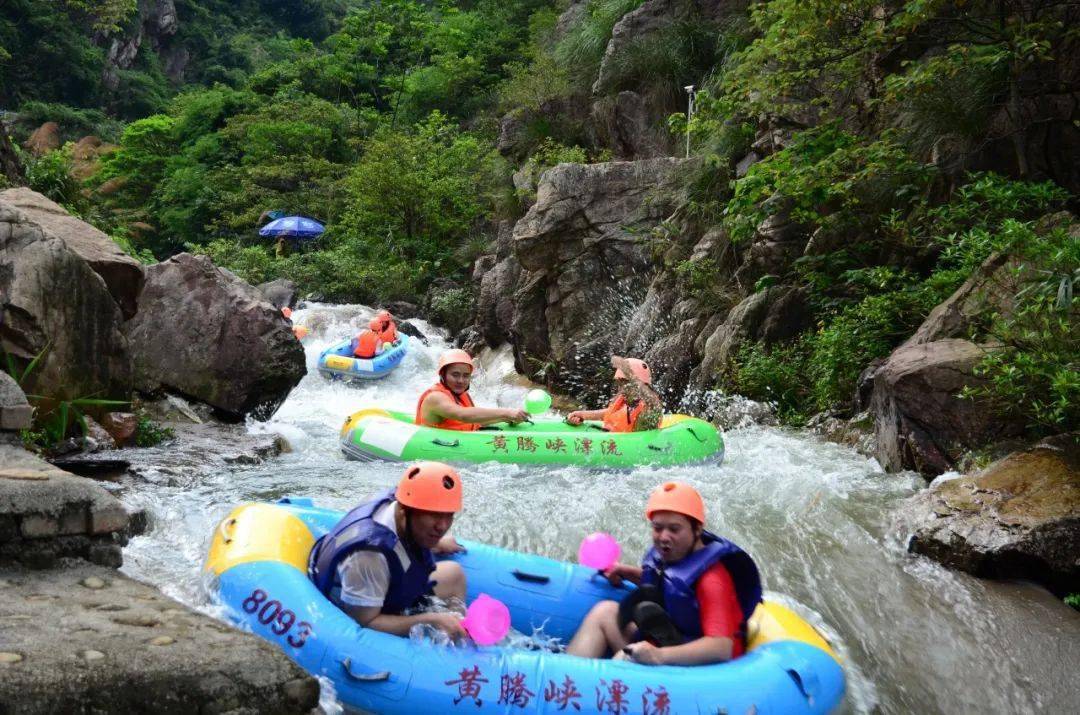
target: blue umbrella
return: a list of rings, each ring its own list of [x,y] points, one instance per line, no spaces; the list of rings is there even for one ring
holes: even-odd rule
[[[314,238],[322,234],[326,228],[321,224],[311,219],[299,216],[290,216],[274,220],[262,227],[259,231],[259,235],[265,237],[273,237],[282,236],[302,238]]]

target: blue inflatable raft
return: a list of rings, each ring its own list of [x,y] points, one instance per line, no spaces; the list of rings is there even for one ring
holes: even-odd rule
[[[352,339],[329,347],[320,354],[317,365],[318,372],[328,379],[359,380],[383,378],[400,365],[406,355],[409,337],[399,332],[398,341],[373,358],[369,359],[356,358],[353,354]]]
[[[682,713],[827,713],[837,708],[844,694],[844,673],[828,645],[812,627],[778,602],[762,602],[750,622],[748,654],[728,663],[694,667],[652,666],[504,647],[437,647],[363,628],[325,599],[306,576],[307,559],[314,542],[340,519],[343,513],[313,507],[307,499],[275,504],[250,504],[236,508],[216,529],[205,567],[212,589],[233,621],[277,646],[309,673],[330,678],[343,704],[374,713],[484,713],[553,712],[667,715]],[[591,605],[603,599],[621,599],[628,591],[614,588],[592,569],[476,543],[462,542],[468,552],[454,556],[466,571],[470,601],[482,592],[502,600],[511,610],[513,627],[527,634],[542,626],[545,634],[568,641]]]

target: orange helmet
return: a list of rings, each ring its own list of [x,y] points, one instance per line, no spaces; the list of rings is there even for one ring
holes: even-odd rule
[[[705,507],[702,497],[696,489],[684,482],[669,481],[656,488],[651,494],[646,505],[645,514],[647,519],[651,520],[655,512],[662,511],[669,511],[685,515],[703,524],[705,520]]]
[[[282,307],[281,312],[286,319],[291,319],[292,311],[289,307]]]
[[[376,317],[370,320],[368,324],[369,329],[376,331],[380,329],[382,325],[382,321]]]
[[[461,481],[458,472],[446,464],[431,461],[417,463],[406,470],[396,490],[395,497],[398,502],[405,506],[426,511],[445,513],[453,513],[461,510],[463,501]]]
[[[374,317],[378,320],[382,322],[392,320],[392,316],[390,312],[386,310],[379,310]]]
[[[651,372],[649,367],[644,361],[634,358],[627,359],[633,374],[638,380],[647,385],[651,385]],[[625,375],[621,369],[617,369],[615,373],[615,379],[627,379]]]
[[[471,356],[465,350],[459,349],[453,349],[443,353],[438,360],[437,368],[437,372],[441,375],[444,368],[453,364],[466,364],[475,370],[475,365]]]

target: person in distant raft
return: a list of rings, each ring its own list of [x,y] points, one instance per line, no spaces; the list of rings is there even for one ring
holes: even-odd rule
[[[384,345],[394,344],[398,342],[398,334],[396,325],[390,312],[385,310],[381,310],[376,313],[372,322],[378,321],[378,328],[371,328],[377,333],[379,338]]]
[[[356,358],[365,359],[373,358],[383,352],[385,346],[384,342],[380,337],[380,330],[383,323],[378,318],[374,318],[369,321],[368,328],[357,335],[354,341],[354,348],[353,353]]]
[[[613,356],[611,361],[616,370],[614,378],[619,392],[606,409],[578,411],[571,412],[566,419],[570,425],[579,425],[586,420],[602,420],[606,430],[612,432],[632,432],[658,429],[663,416],[663,406],[658,394],[651,387],[651,372],[647,364],[639,359]]]
[[[466,577],[460,565],[452,561],[435,562],[435,555],[451,554],[463,550],[454,538],[447,535],[456,514],[462,507],[462,486],[459,474],[447,465],[435,462],[422,462],[408,467],[397,486],[351,510],[325,535],[316,542],[309,558],[308,576],[329,600],[364,627],[405,637],[414,624],[429,624],[454,637],[465,636],[458,612],[408,613],[423,606],[430,594],[463,607],[466,590]]]
[[[474,367],[472,357],[464,350],[454,349],[441,354],[437,368],[439,381],[421,395],[418,401],[415,419],[416,424],[445,429],[464,431],[474,431],[485,425],[500,422],[518,423],[528,420],[528,415],[523,409],[475,407],[468,392]]]
[[[651,493],[644,514],[651,524],[653,546],[644,556],[641,567],[617,564],[603,573],[616,586],[626,579],[640,585],[620,603],[605,600],[593,606],[566,649],[567,654],[596,659],[612,652],[616,658],[651,665],[691,665],[715,663],[738,657],[745,651],[747,622],[763,596],[758,570],[752,558],[738,546],[704,529],[705,509],[701,495],[688,483],[667,481]]]

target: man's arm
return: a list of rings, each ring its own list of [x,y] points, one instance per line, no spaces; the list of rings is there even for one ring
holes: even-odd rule
[[[470,424],[486,425],[506,421],[514,423],[524,421],[529,417],[523,410],[515,409],[472,407],[466,407],[458,404],[445,394],[434,392],[425,399],[423,408],[429,415],[439,419],[451,419]]]
[[[429,624],[446,632],[452,637],[464,637],[466,633],[460,624],[461,616],[454,613],[423,613],[409,616],[399,615],[383,614],[380,607],[367,607],[347,606],[345,612],[364,627],[398,636],[407,637],[412,626],[419,624]]]
[[[733,642],[730,638],[710,636],[704,636],[691,642],[675,646],[659,647],[644,641],[628,645],[625,650],[630,659],[636,662],[651,665],[690,665],[709,664],[731,660],[733,649]]]

